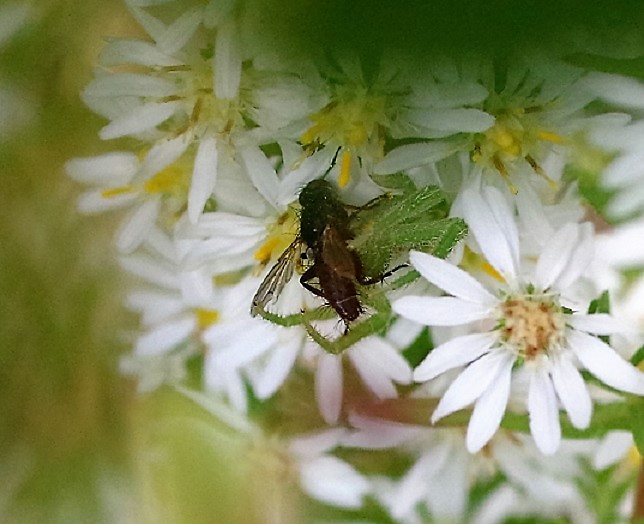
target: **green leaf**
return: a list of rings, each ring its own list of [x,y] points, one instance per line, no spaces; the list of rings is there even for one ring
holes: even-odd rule
[[[610,313],[610,299],[609,292],[606,290],[597,298],[592,301],[589,305],[588,310],[588,314]]]

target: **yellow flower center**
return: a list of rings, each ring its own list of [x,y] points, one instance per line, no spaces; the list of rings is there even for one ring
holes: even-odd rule
[[[495,124],[481,135],[476,143],[472,155],[472,161],[493,169],[503,176],[512,191],[516,193],[516,188],[509,179],[512,165],[519,160],[525,160],[532,168],[535,173],[543,177],[556,189],[556,183],[547,176],[535,159],[537,155],[539,148],[544,142],[552,144],[566,144],[566,139],[556,133],[541,128],[538,118],[539,108],[501,110],[495,114],[496,120]]]
[[[318,146],[323,145],[341,149],[339,186],[344,187],[350,182],[350,168],[353,155],[361,157],[367,154],[371,155],[376,159],[383,158],[383,143],[381,129],[389,123],[386,114],[386,96],[373,94],[366,87],[343,86],[337,89],[332,101],[319,112],[309,116],[312,124],[302,135],[300,141],[304,146]]]
[[[168,194],[175,195],[184,193],[187,189],[186,171],[174,164],[159,172],[143,183],[144,191],[150,194]]]
[[[204,330],[214,324],[218,321],[220,316],[219,311],[213,309],[203,308],[195,308],[193,311],[197,320],[198,327],[200,330]]]
[[[533,360],[542,355],[546,356],[555,348],[561,345],[565,326],[564,315],[560,306],[545,296],[528,295],[521,297],[509,298],[500,306],[501,336],[503,341],[514,348],[525,360]]]

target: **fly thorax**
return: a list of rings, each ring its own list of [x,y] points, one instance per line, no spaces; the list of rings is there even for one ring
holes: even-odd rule
[[[562,345],[565,327],[565,315],[561,307],[551,294],[524,294],[526,295],[509,297],[498,306],[498,327],[501,339],[504,344],[514,350],[522,361],[531,361],[550,356]]]

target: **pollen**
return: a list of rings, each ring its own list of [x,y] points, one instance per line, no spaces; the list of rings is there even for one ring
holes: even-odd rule
[[[299,223],[296,206],[292,206],[284,213],[272,224],[268,228],[268,233],[265,241],[257,250],[254,254],[254,258],[262,265],[265,265],[272,261],[275,261],[280,255],[295,239],[299,231]]]
[[[387,125],[388,120],[385,114],[386,98],[371,92],[366,87],[348,86],[340,86],[336,90],[330,103],[317,113],[310,115],[311,125],[303,134],[300,139],[303,145],[328,144],[333,147],[350,148],[358,151],[381,146],[380,133],[381,128]]]
[[[196,308],[194,311],[197,321],[198,327],[202,330],[207,328],[216,323],[219,319],[220,314],[217,310],[204,308]]]
[[[184,175],[184,171],[175,165],[172,165],[159,172],[149,179],[144,184],[144,188],[147,193],[154,194],[163,193],[167,194],[180,192],[183,188],[185,184]]]
[[[533,360],[541,356],[547,356],[552,350],[561,345],[565,324],[564,317],[560,307],[549,298],[544,296],[529,295],[523,297],[507,299],[501,306],[500,311],[501,336],[504,342],[513,347],[526,360]]]
[[[130,185],[125,185],[127,186],[122,186],[106,189],[101,192],[101,196],[104,198],[113,198],[121,195],[130,193],[134,191],[134,188]]]
[[[351,170],[351,160],[352,156],[349,151],[344,151],[342,154],[340,171],[340,175],[338,181],[338,186],[341,188],[346,187],[350,181],[351,175],[350,168]]]

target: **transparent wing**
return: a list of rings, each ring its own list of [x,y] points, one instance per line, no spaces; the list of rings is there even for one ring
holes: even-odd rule
[[[256,316],[264,309],[266,305],[277,299],[280,293],[286,284],[291,278],[300,255],[302,247],[302,241],[296,238],[286,249],[280,256],[260,285],[253,298],[250,312],[252,316]]]

